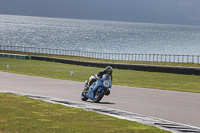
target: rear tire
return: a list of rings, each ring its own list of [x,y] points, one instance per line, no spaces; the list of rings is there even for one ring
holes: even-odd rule
[[[103,98],[105,91],[103,88],[101,91],[96,91],[94,100],[92,100],[96,103],[97,103]]]

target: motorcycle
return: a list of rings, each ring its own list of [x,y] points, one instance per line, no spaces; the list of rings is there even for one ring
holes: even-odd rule
[[[108,74],[104,74],[101,79],[96,80],[89,88],[88,90],[88,80],[86,80],[83,92],[82,91],[81,97],[82,101],[87,101],[89,99],[93,100],[96,103],[100,102],[100,100],[105,96],[103,95],[108,95],[110,94],[110,90],[112,86],[112,77]]]

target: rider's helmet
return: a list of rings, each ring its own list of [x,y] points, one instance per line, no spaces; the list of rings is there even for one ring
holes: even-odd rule
[[[107,66],[105,69],[106,73],[108,74],[112,74],[113,70],[114,69],[110,66]]]

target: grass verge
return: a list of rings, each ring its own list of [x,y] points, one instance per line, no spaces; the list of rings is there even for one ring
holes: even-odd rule
[[[48,103],[38,100],[36,100],[25,97],[8,94],[0,93],[0,132],[18,132],[22,133],[41,132],[47,133],[45,132],[79,132],[84,133],[94,132],[98,133],[107,132],[122,132],[127,133],[131,132],[140,133],[167,133],[167,131],[162,130],[152,126],[149,126],[130,121],[118,119],[113,117],[103,115],[93,112],[83,111],[85,110],[70,107],[66,107],[61,105]]]
[[[189,92],[200,93],[200,78],[199,76],[191,75],[186,75],[166,73],[148,72],[130,70],[126,70],[114,69],[113,76],[113,84],[118,85],[149,88],[168,90]],[[101,68],[90,67],[80,66],[50,62],[30,60],[23,60],[7,58],[0,58],[0,69],[1,71],[30,75],[58,79],[78,81],[82,81],[83,82],[89,78],[90,76],[95,74],[101,70]],[[70,75],[70,71],[74,71],[74,75],[72,78]],[[6,69],[6,65],[10,65],[10,69],[8,70]]]
[[[33,53],[23,52],[11,51],[3,50],[5,51],[1,50],[0,49],[0,54],[1,52],[4,53],[23,54],[28,55],[43,56],[47,57],[60,58],[74,60],[86,61],[95,62],[105,62],[114,63],[131,64],[136,64],[151,65],[155,65],[170,66],[174,66],[191,67],[200,67],[200,64],[192,63],[181,63],[165,62],[156,62],[140,61],[127,61],[113,60],[99,59],[83,57],[72,56],[62,55],[45,54]]]

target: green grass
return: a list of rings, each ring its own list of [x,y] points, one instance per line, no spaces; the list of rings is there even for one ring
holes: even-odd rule
[[[166,73],[148,72],[140,71],[126,70],[114,69],[113,76],[113,84],[118,85],[149,88],[168,90],[189,92],[200,93],[200,76],[190,75],[186,75]],[[101,70],[101,68],[89,67],[80,66],[50,62],[30,60],[25,60],[5,58],[0,58],[0,71],[4,71],[9,72],[22,74],[29,75],[51,78],[69,80],[80,81],[84,82],[86,80],[92,75],[96,74],[97,73]],[[74,76],[70,78],[70,71],[74,71]],[[6,69],[6,65],[10,65],[10,69],[8,70]]]
[[[49,57],[60,58],[74,60],[86,61],[95,62],[105,62],[114,63],[131,64],[136,64],[153,65],[157,65],[170,66],[174,66],[191,67],[200,67],[200,64],[192,63],[181,63],[165,62],[155,62],[139,61],[127,61],[111,60],[99,59],[83,57],[71,56],[60,55],[46,54],[29,53],[25,52],[8,51],[6,51],[0,50],[0,54],[2,51],[2,53],[6,53],[21,54],[29,55],[42,56]]]
[[[155,127],[141,124],[131,121],[118,119],[113,117],[103,115],[93,112],[83,111],[85,110],[70,107],[66,107],[61,105],[44,102],[39,100],[35,100],[25,97],[8,94],[0,93],[0,132],[2,133],[17,132],[24,133],[31,132],[35,133],[39,132],[42,133],[57,132],[64,133],[68,132],[95,133],[93,132],[100,133],[105,132],[136,133],[167,133],[167,131],[162,130]]]
[[[80,109],[70,108],[59,105],[52,104],[26,98],[8,94],[0,94],[0,132],[140,132],[166,132],[154,127],[144,125],[129,121],[124,120],[120,120],[115,118],[102,115],[92,112],[88,112]],[[147,72],[128,70],[124,70],[114,69],[113,75],[114,77],[113,83],[117,85],[121,85],[130,86],[160,89],[179,91],[193,92],[200,93],[200,77],[192,75],[184,75],[164,73]],[[24,60],[5,58],[0,58],[0,71],[10,72],[15,73],[59,79],[79,81],[84,81],[94,74],[100,71],[100,68],[71,65],[52,62],[39,61],[29,60]],[[88,61],[89,59],[85,58],[81,59],[76,57],[58,56],[54,56],[58,58],[63,58],[81,60]],[[70,78],[70,71],[74,71],[74,76]],[[6,65],[11,65],[9,70],[6,69]],[[94,60],[89,61],[101,61],[101,60],[92,59]],[[191,64],[190,67],[196,67]],[[119,63],[126,63],[124,62],[116,62]],[[102,61],[107,62],[105,60]]]

